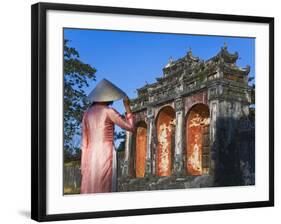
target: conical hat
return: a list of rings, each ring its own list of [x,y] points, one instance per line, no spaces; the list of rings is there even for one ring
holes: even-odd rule
[[[91,92],[86,99],[88,101],[92,103],[95,102],[103,102],[114,101],[125,97],[126,95],[122,90],[115,85],[109,81],[103,78]]]

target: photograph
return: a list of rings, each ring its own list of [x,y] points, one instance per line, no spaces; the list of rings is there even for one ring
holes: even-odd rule
[[[64,27],[63,32],[63,107],[63,187],[63,195],[67,195],[145,191],[150,191],[255,185],[255,41],[255,37],[225,36],[176,33],[148,32],[117,30],[70,28]]]

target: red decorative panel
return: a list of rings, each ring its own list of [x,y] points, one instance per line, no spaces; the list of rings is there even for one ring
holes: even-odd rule
[[[187,137],[186,135],[187,143],[187,172],[193,175],[202,175],[202,152],[204,143],[203,140],[204,140],[203,136],[205,132],[204,127],[209,127],[210,120],[209,117],[209,110],[207,106],[203,104],[197,104],[190,110],[187,121],[187,129],[186,127],[187,133]]]
[[[160,176],[170,176],[171,174],[171,170],[172,164],[171,160],[172,154],[172,145],[174,133],[175,116],[175,112],[173,108],[169,106],[167,106],[160,110],[157,121],[157,138],[158,142],[157,147],[157,175]]]
[[[135,160],[136,168],[136,177],[144,177],[145,171],[146,156],[147,140],[147,129],[145,124],[145,126],[143,125],[144,126],[140,126],[137,128],[136,137],[136,162]]]

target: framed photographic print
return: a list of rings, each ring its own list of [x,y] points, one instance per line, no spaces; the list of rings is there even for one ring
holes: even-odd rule
[[[31,216],[33,220],[44,221],[137,215],[274,206],[274,18],[144,9],[46,3],[39,3],[32,6],[32,200]]]

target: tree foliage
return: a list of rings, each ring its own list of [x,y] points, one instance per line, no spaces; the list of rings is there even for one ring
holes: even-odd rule
[[[118,147],[115,149],[118,151],[123,151],[125,148],[125,144],[126,134],[124,130],[122,130],[118,132],[114,132],[114,139],[115,141],[118,140],[120,141]]]
[[[79,144],[74,144],[74,140],[76,136],[81,136],[81,122],[83,114],[88,105],[83,99],[87,96],[86,95],[84,89],[89,86],[89,82],[95,81],[95,77],[96,69],[92,67],[92,66],[81,61],[78,51],[74,48],[69,46],[69,41],[64,39],[64,104],[63,108],[64,110],[64,157],[65,161],[69,160],[73,157],[80,157],[80,149]]]

